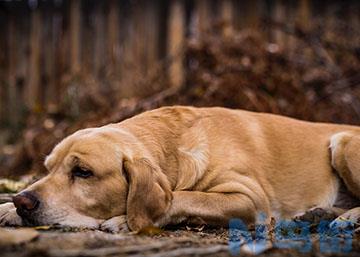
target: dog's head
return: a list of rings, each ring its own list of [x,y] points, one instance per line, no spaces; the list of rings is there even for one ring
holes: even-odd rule
[[[165,213],[170,204],[171,198],[170,186],[165,176],[144,147],[132,134],[113,125],[109,126],[81,130],[68,137],[55,147],[51,153],[46,159],[45,166],[49,170],[49,174],[14,197],[14,202],[18,213],[22,218],[24,222],[33,225],[57,224],[69,226],[97,228],[101,222],[114,216],[127,215],[128,228],[135,230],[151,225]]]

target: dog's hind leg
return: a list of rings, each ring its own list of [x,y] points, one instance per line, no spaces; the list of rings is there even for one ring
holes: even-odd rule
[[[331,162],[333,167],[338,173],[344,182],[348,190],[355,196],[360,200],[360,135],[355,135],[349,132],[342,132],[332,136],[330,141],[331,157]]]
[[[340,177],[343,181],[346,187],[356,198],[360,200],[360,134],[355,134],[351,132],[342,132],[336,134],[332,136],[330,141],[331,159],[331,163],[333,167],[337,172]],[[344,221],[344,220],[352,222],[357,223],[360,218],[360,207],[356,207],[349,210],[344,213],[336,219],[333,223],[334,224],[340,221]]]

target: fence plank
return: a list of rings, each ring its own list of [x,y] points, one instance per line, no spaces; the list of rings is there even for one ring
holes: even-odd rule
[[[300,0],[299,3],[297,10],[297,24],[301,26],[302,28],[306,30],[310,28],[311,22],[310,15],[311,17],[310,5],[309,0]]]
[[[234,19],[234,9],[233,2],[230,0],[222,0],[221,3],[220,10],[221,8],[221,19],[224,24],[222,30],[223,35],[226,37],[231,36],[233,33],[234,27],[233,29]]]
[[[28,87],[26,93],[27,96],[26,101],[28,104],[28,108],[32,111],[38,112],[41,111],[41,108],[39,100],[40,70],[40,50],[42,46],[41,41],[41,13],[39,8],[35,8],[31,13],[31,18],[30,41],[30,46],[29,69],[29,75],[28,73],[29,80]]]
[[[44,25],[43,29],[44,29],[42,37],[42,42],[46,42],[43,48],[43,63],[42,67],[41,67],[43,71],[44,83],[43,87],[46,92],[44,101],[47,111],[48,107],[53,108],[53,106],[56,101],[55,76],[55,67],[54,60],[55,62],[54,55],[55,51],[54,32],[53,34],[54,28],[54,24],[53,20],[54,16],[51,8],[44,10],[43,15]]]
[[[106,42],[105,37],[106,37],[105,32],[105,24],[104,9],[103,2],[102,2],[97,5],[97,7],[94,13],[94,33],[96,36],[94,39],[95,43],[94,48],[94,53],[93,55],[94,59],[93,64],[94,62],[94,68],[93,73],[97,76],[103,76],[103,74],[102,74],[104,70],[106,59],[105,61],[106,56],[105,43]]]
[[[51,111],[56,112],[59,107],[61,101],[62,87],[61,77],[65,66],[64,57],[65,57],[63,53],[64,47],[63,45],[65,41],[62,31],[63,19],[63,14],[59,6],[54,8],[53,28],[54,52],[53,51],[54,65],[54,102],[51,106]]]
[[[134,67],[135,73],[143,75],[145,73],[146,69],[146,61],[145,46],[147,42],[145,42],[146,38],[146,25],[144,19],[146,12],[145,8],[142,8],[144,2],[139,2],[134,5],[133,12],[134,25],[133,42],[133,46],[132,50],[134,54],[134,61],[135,59]]]
[[[8,65],[7,61],[8,61],[7,55],[8,56],[7,44],[8,36],[8,17],[4,15],[5,16],[0,16],[0,31],[4,32],[0,34],[0,49],[3,49],[3,51],[0,51],[0,69],[4,71],[5,72],[0,72],[0,125],[4,124],[6,119],[7,119],[6,111],[7,101],[6,91],[7,85],[7,76],[6,72],[7,72]]]
[[[16,126],[17,121],[18,119],[16,110],[18,105],[17,101],[16,82],[16,57],[17,53],[16,44],[17,43],[16,36],[16,20],[15,15],[11,14],[9,18],[8,27],[8,56],[9,60],[8,69],[8,98],[8,115],[9,121],[12,126]]]
[[[210,5],[209,1],[205,0],[197,0],[195,5],[197,17],[197,32],[199,37],[203,37],[201,36],[210,28],[211,24]]]
[[[302,0],[298,2],[298,4],[296,16],[296,21],[297,25],[301,27],[304,31],[309,31],[311,27],[311,12],[309,0]],[[308,60],[312,59],[314,57],[312,54],[312,50],[308,47],[306,47],[303,51],[303,56]]]
[[[286,16],[284,2],[281,0],[276,0],[273,12],[273,20],[275,20],[277,22],[284,23],[285,21],[285,14]],[[284,48],[285,38],[284,32],[278,29],[275,29],[273,33],[274,41],[280,48]]]
[[[118,64],[120,60],[120,49],[119,34],[120,30],[119,5],[119,1],[115,0],[110,0],[108,7],[108,11],[109,11],[107,19],[107,47],[108,53],[107,53],[109,65],[112,72],[113,72],[118,68]]]
[[[80,32],[81,10],[81,0],[73,0],[71,1],[70,2],[70,41],[71,39],[70,48],[70,65],[71,71],[74,75],[80,71],[80,37],[81,33]]]
[[[159,17],[157,0],[152,2],[148,2],[147,5],[145,17],[145,23],[147,28],[146,33],[146,69],[147,73],[155,66],[156,66],[158,59],[157,60],[158,55],[159,35],[158,29],[159,29],[158,17]]]
[[[180,87],[184,82],[184,69],[182,56],[180,53],[182,50],[184,43],[184,32],[185,34],[184,27],[185,22],[184,7],[182,1],[176,0],[171,2],[170,9],[169,21],[168,30],[168,48],[169,54],[172,58],[171,64],[169,68],[169,75],[170,85],[173,87]]]

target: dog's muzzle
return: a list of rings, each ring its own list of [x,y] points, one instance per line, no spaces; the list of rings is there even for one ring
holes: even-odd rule
[[[34,212],[39,208],[40,202],[39,200],[33,193],[29,192],[23,192],[13,197],[13,202],[16,208],[16,211],[19,216],[24,220],[32,220]]]

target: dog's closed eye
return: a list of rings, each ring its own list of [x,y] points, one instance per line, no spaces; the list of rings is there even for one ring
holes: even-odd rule
[[[78,166],[74,166],[72,170],[71,171],[73,177],[85,178],[89,178],[89,177],[93,176],[93,172],[91,170]]]

